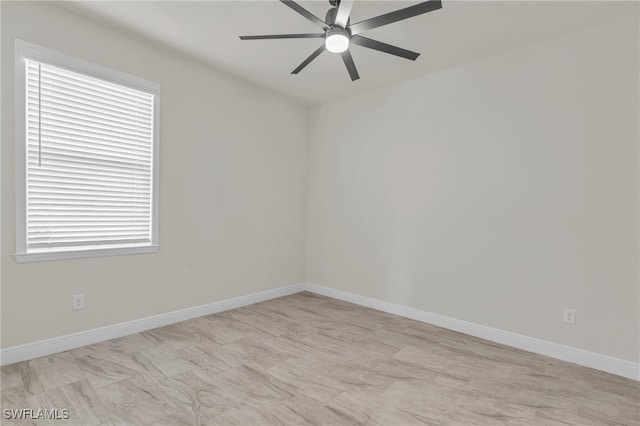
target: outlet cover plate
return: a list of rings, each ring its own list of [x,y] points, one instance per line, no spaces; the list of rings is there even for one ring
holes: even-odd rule
[[[576,310],[571,308],[564,308],[563,313],[563,321],[566,323],[571,324],[575,324],[576,320]]]
[[[84,309],[85,305],[84,294],[79,294],[77,295],[73,295],[72,298],[72,309],[75,310],[79,310]]]

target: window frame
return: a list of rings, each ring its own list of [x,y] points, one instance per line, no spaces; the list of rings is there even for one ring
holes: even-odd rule
[[[15,137],[16,233],[16,249],[15,258],[18,263],[85,258],[132,254],[153,253],[158,251],[159,245],[158,219],[159,199],[160,84],[80,59],[21,40],[15,39],[15,121],[14,125]],[[26,90],[26,59],[41,62],[138,90],[153,94],[153,134],[151,188],[151,241],[149,245],[125,247],[91,248],[76,250],[27,253],[27,196],[27,189]]]

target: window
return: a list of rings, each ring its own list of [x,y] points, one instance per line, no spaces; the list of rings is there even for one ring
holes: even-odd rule
[[[158,161],[158,127],[159,85],[145,80],[66,56],[59,53],[17,40],[16,45],[16,162],[17,201],[16,260],[20,262],[134,253],[147,253],[157,251]]]

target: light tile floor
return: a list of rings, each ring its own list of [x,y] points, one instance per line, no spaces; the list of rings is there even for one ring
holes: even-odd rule
[[[193,425],[197,424],[280,425],[497,425],[640,425],[640,384],[634,381],[351,304],[307,293],[301,293],[205,317],[1,368],[1,408],[68,408],[69,420],[41,421],[15,421],[2,418],[1,424],[109,425]]]

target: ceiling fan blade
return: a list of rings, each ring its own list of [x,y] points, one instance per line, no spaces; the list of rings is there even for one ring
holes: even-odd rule
[[[241,40],[252,40],[275,39],[295,39],[318,38],[324,38],[326,34],[320,33],[318,34],[290,34],[268,35],[259,35],[243,36],[239,36]]]
[[[324,44],[323,44],[307,58],[294,70],[293,70],[291,74],[297,74],[303,69],[312,61],[318,56],[325,50],[325,48]]]
[[[352,81],[358,80],[360,78],[356,67],[352,57],[348,49],[347,51],[342,52],[341,55],[344,62],[348,71]]]
[[[323,21],[301,6],[291,0],[279,0],[283,3],[307,19],[317,25],[325,29],[329,26]]]
[[[367,30],[375,28],[413,17],[422,14],[442,8],[441,0],[430,0],[402,9],[401,9],[356,23],[350,26],[351,34],[355,35]]]
[[[357,35],[351,37],[350,42],[361,46],[408,59],[415,61],[420,54],[416,52],[411,51],[381,42]]]
[[[353,0],[341,0],[339,4],[338,10],[333,24],[344,29],[348,23],[349,17],[353,4]]]

